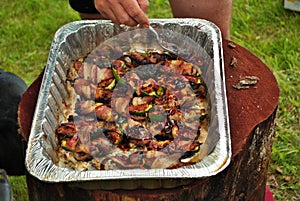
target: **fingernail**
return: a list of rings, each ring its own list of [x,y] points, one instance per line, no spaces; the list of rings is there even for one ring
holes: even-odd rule
[[[143,24],[142,27],[145,28],[149,28],[149,24]]]

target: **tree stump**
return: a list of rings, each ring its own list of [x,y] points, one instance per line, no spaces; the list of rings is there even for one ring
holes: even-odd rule
[[[89,190],[77,187],[68,183],[49,183],[41,181],[27,173],[26,176],[30,201],[54,201],[81,200],[98,201],[111,200],[109,201],[160,200],[176,201],[182,200],[186,201],[203,200],[250,200],[248,201],[264,200],[268,166],[270,159],[272,145],[272,141],[275,131],[275,122],[279,96],[279,90],[277,82],[271,71],[261,60],[244,48],[230,41],[224,40],[223,42],[225,73],[230,125],[232,150],[232,157],[230,165],[222,172],[212,177],[201,179],[193,179],[190,184],[171,189],[162,189],[148,190],[144,189],[132,190],[103,190],[99,189]],[[24,94],[19,106],[19,121],[22,134],[26,140],[29,135],[32,117],[42,77],[41,75],[29,88]]]

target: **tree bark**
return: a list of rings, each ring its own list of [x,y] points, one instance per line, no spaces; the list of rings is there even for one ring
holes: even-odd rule
[[[279,95],[279,90],[277,82],[274,76],[267,66],[257,57],[244,48],[230,41],[224,40],[223,43],[226,87],[228,103],[232,150],[232,156],[230,165],[222,172],[214,176],[208,178],[191,180],[190,184],[171,189],[162,189],[148,190],[144,189],[132,190],[115,190],[111,191],[98,189],[94,190],[88,190],[78,187],[81,184],[74,185],[67,183],[47,183],[39,180],[27,173],[27,181],[29,196],[31,201],[47,201],[88,200],[101,201],[108,200],[112,201],[159,200],[177,201],[182,200],[186,201],[201,200],[239,200],[260,201],[264,200],[268,166],[269,165],[274,133],[275,133],[275,124]],[[38,92],[42,77],[40,76],[29,88],[25,93],[21,101],[19,108],[19,120],[22,135],[27,139],[30,131],[30,126]],[[249,79],[256,82],[243,85],[239,85],[240,81]]]

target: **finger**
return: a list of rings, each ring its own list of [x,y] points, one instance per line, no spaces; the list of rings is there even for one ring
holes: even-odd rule
[[[105,17],[105,18],[110,20],[114,23],[118,25],[120,24],[120,23],[117,18],[111,10],[107,10],[103,11],[100,11],[103,17]]]
[[[139,24],[143,26],[149,26],[149,21],[145,13],[140,7],[137,1],[132,1],[129,3],[126,1],[122,1],[120,2],[125,10],[129,15],[132,19],[133,19]]]
[[[137,0],[138,3],[140,7],[143,11],[145,14],[147,10],[148,10],[149,6],[149,1],[147,0]]]
[[[130,15],[126,10],[121,4],[116,4],[113,8],[112,13],[113,11],[114,15],[116,18],[119,24],[124,24],[130,26],[136,26],[138,23],[135,19],[130,16]]]
[[[111,6],[104,1],[102,0],[94,0],[94,5],[96,9],[103,17],[113,21],[114,22],[116,22],[117,21],[115,16],[111,8],[110,8]]]

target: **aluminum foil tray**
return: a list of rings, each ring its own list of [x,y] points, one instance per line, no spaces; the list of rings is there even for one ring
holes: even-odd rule
[[[208,88],[209,97],[211,102],[210,115],[210,123],[207,140],[202,148],[210,153],[198,163],[176,169],[160,169],[108,170],[80,171],[59,167],[54,164],[57,159],[55,150],[58,145],[54,135],[55,131],[59,124],[66,121],[67,117],[67,108],[72,102],[71,98],[72,94],[65,85],[67,69],[71,66],[72,62],[80,57],[85,56],[101,43],[110,38],[122,32],[127,31],[129,27],[123,27],[117,26],[106,20],[98,20],[80,21],[72,22],[61,27],[55,34],[49,54],[39,94],[26,153],[26,167],[29,173],[42,181],[51,182],[70,182],[70,185],[78,185],[84,188],[119,189],[129,189],[144,188],[148,189],[163,188],[170,188],[189,183],[194,179],[208,177],[217,174],[227,167],[231,158],[231,151],[230,136],[224,73],[222,42],[220,31],[215,25],[208,21],[199,19],[150,19],[150,22],[153,27],[171,30],[187,36],[204,49],[209,58],[205,58],[207,65],[202,71],[204,79]]]

